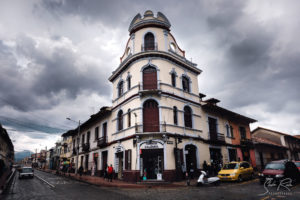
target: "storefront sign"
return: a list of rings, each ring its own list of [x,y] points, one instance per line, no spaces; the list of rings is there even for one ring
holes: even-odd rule
[[[158,142],[152,141],[152,143],[143,143],[140,147],[140,149],[159,149],[163,148],[163,144],[162,144]]]
[[[167,144],[173,144],[173,141],[167,141]]]

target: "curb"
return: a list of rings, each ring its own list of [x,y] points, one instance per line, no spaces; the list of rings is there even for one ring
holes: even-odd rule
[[[111,184],[99,183],[93,183],[82,179],[76,178],[72,176],[66,176],[58,175],[55,173],[50,172],[52,171],[46,171],[38,169],[40,171],[53,174],[54,175],[67,178],[73,180],[85,183],[90,185],[94,185],[100,187],[120,188],[134,188],[138,189],[153,188],[171,188],[186,187],[186,185],[173,184],[155,185],[151,185],[133,184],[115,185]]]

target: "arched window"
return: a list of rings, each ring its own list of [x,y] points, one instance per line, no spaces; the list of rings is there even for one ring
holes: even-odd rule
[[[159,111],[158,104],[156,101],[151,99],[146,101],[143,106],[143,126],[144,132],[159,132]]]
[[[123,94],[123,81],[121,81],[118,85],[118,97],[122,96]]]
[[[157,75],[156,68],[149,66],[147,67],[143,70],[143,89],[146,90],[157,89]]]
[[[128,109],[128,127],[131,127],[131,111],[132,110]]]
[[[184,109],[184,121],[185,127],[193,128],[192,127],[192,111],[190,107],[189,106],[185,106]]]
[[[189,81],[189,80],[186,76],[182,76],[182,87],[183,91],[190,92]]]
[[[173,71],[173,73],[171,73],[171,82],[173,87],[176,87],[176,75]]]
[[[124,111],[120,110],[117,115],[117,121],[118,125],[117,123],[118,128],[118,132],[119,131],[123,129],[123,112]]]
[[[173,108],[173,114],[174,124],[177,125],[178,123],[177,111],[177,107],[175,105]]]
[[[144,50],[146,51],[150,50],[154,50],[155,49],[154,36],[153,34],[149,32],[149,33],[146,34],[144,38]]]

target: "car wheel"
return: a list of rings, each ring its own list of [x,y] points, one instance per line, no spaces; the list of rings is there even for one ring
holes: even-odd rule
[[[238,178],[238,182],[242,182],[243,180],[241,175],[239,175]]]

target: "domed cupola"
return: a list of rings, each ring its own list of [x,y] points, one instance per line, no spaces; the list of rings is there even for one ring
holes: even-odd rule
[[[163,13],[159,12],[157,13],[157,17],[155,17],[152,11],[148,10],[144,13],[144,17],[142,19],[141,14],[137,14],[133,19],[130,24],[129,29],[130,34],[131,34],[142,28],[149,27],[156,27],[163,28],[167,30],[170,30],[171,25],[169,21]]]

